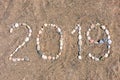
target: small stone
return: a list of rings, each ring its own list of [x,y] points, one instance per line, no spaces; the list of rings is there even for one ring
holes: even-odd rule
[[[43,31],[39,30],[39,34],[43,33],[41,32]]]
[[[108,35],[108,39],[110,39],[110,35]]]
[[[20,61],[20,58],[17,58],[17,61]]]
[[[79,26],[79,30],[81,30],[80,24]]]
[[[42,55],[42,58],[46,60],[47,58],[47,56],[46,55]]]
[[[111,44],[112,42],[112,40],[108,39],[108,44]]]
[[[110,49],[110,45],[107,45],[107,48]]]
[[[55,57],[52,57],[53,60],[55,60]]]
[[[37,50],[40,50],[40,46],[37,46]]]
[[[61,45],[60,48],[61,51],[63,49]]]
[[[17,62],[16,58],[13,58],[12,60],[13,62]]]
[[[107,35],[109,35],[109,31],[106,29],[105,31]]]
[[[76,30],[75,29],[70,33],[73,34],[74,34]]]
[[[79,27],[77,25],[74,30],[77,30]]]
[[[30,33],[29,32],[28,37],[31,37],[32,34]]]
[[[90,42],[91,43],[93,43],[95,41],[91,39]]]
[[[77,43],[80,45],[82,45],[82,40],[81,40]]]
[[[86,35],[89,36],[89,30]]]
[[[60,44],[63,45],[63,39],[60,39]]]
[[[88,36],[87,39],[90,40],[91,38],[92,37]]]
[[[10,31],[11,34],[13,32],[13,28],[11,28]]]
[[[12,54],[9,56],[12,57],[14,55]]]
[[[96,26],[100,26],[100,23],[97,23]]]
[[[88,56],[91,57],[92,57],[91,53],[89,53]]]
[[[88,30],[89,31],[91,31],[90,27]]]
[[[29,41],[29,37],[26,37],[25,42],[28,42]]]
[[[57,31],[60,32],[61,32],[61,30],[58,26]]]
[[[78,59],[80,59],[81,61],[82,58],[79,54]]]
[[[108,54],[106,54],[103,56],[107,58],[108,56]]]
[[[24,26],[28,25],[26,23],[22,23],[23,27]]]
[[[95,57],[93,56],[90,58],[95,59]]]
[[[60,56],[62,54],[61,51],[58,55]]]
[[[36,41],[39,42],[39,38],[36,38]]]
[[[81,40],[82,38],[81,34],[80,36],[79,34],[78,39]]]
[[[24,42],[20,45],[23,46],[25,45],[25,42]]]
[[[48,56],[48,59],[51,60],[53,58],[50,56]]]
[[[32,33],[32,31],[33,30],[29,29],[29,32]]]
[[[104,40],[99,40],[98,42],[99,44],[103,44],[104,42]]]
[[[48,24],[45,23],[44,26],[46,27]]]
[[[107,53],[108,53],[109,55],[110,51],[109,49]]]
[[[39,41],[36,42],[38,46],[40,43]]]
[[[56,55],[56,59],[60,58],[59,57],[59,55]]]
[[[99,58],[95,58],[95,61],[99,61]]]
[[[101,27],[104,31],[106,29],[105,25],[102,25]]]
[[[24,61],[30,61],[30,59],[26,56],[25,58],[24,56]]]
[[[93,23],[91,26],[91,29],[95,28],[95,25]]]
[[[15,27],[19,27],[19,23],[15,23]]]

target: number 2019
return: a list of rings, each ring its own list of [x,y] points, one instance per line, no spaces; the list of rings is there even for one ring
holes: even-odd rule
[[[59,58],[62,53],[63,49],[64,42],[63,33],[61,29],[61,28],[54,24],[44,24],[41,29],[40,29],[36,38],[36,48],[37,52],[41,57],[42,59],[47,60],[55,60]],[[92,24],[87,31],[86,34],[87,39],[90,43],[91,44],[99,45],[100,44],[107,44],[107,52],[102,55],[98,57],[97,57],[94,55],[93,57],[92,53],[88,53],[88,58],[89,56],[92,60],[99,61],[104,58],[108,57],[110,53],[110,50],[111,46],[110,46],[112,42],[110,38],[110,34],[108,29],[103,25],[101,25],[98,23],[96,24]],[[51,27],[51,29],[55,29],[57,34],[59,34],[60,37],[59,42],[59,49],[58,53],[54,56],[47,55],[43,52],[41,51],[40,44],[40,37],[42,34],[44,30],[44,28],[46,28],[47,26],[48,28]],[[23,26],[27,28],[28,29],[28,33],[24,41],[10,54],[9,59],[10,60],[14,62],[23,61],[27,61],[31,60],[27,57],[19,58],[20,57],[14,58],[13,56],[17,53],[19,49],[23,47],[25,44],[29,42],[32,34],[32,30],[28,24],[24,23],[16,23],[12,25],[10,29],[10,33],[13,33],[13,30],[20,27],[24,27]],[[82,49],[82,36],[81,32],[82,28],[81,28],[80,24],[76,24],[78,25],[75,25],[75,27],[71,32],[71,33],[73,36],[76,31],[78,32],[78,43],[77,41],[78,47],[78,59],[82,60],[80,59],[82,59],[81,53]],[[104,31],[107,36],[108,37],[103,38],[99,40],[95,40],[91,38],[90,33],[92,30],[93,29],[95,28],[98,27]]]

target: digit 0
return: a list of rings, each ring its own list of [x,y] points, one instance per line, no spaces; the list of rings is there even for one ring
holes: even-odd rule
[[[44,26],[40,29],[36,39],[37,49],[37,53],[43,58],[41,59],[48,60],[46,59],[51,60],[55,60],[59,58],[62,53],[63,45],[63,35],[62,31],[59,27],[54,24],[44,24]],[[40,40],[39,39],[41,34],[42,36],[42,32],[43,32],[45,27],[52,27],[52,28],[57,30],[57,34],[58,33],[60,37],[59,44],[59,50],[58,54],[55,55],[57,56],[52,56],[48,55],[48,56],[43,52],[41,51],[40,46]]]

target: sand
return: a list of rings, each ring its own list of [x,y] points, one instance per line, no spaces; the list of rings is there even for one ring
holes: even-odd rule
[[[118,0],[1,0],[0,3],[0,80],[120,80],[120,48],[119,50],[120,42],[119,44],[120,38],[119,39],[120,33],[120,1]],[[64,38],[64,43],[62,55],[61,54],[60,58],[54,61],[44,60],[37,54],[36,49],[36,37],[40,28],[41,28],[44,23],[52,23],[58,25],[62,30]],[[111,37],[112,41],[111,50],[109,58],[107,58],[99,62],[94,61],[92,60],[88,57],[88,53],[93,51],[95,55],[100,56],[99,52],[104,52],[103,49],[106,49],[104,45],[97,47],[99,46],[93,47],[95,46],[90,45],[86,37],[86,32],[90,26],[92,24],[96,24],[94,23],[99,23],[103,25],[106,25],[106,27],[110,32]],[[10,27],[13,23],[17,23],[15,22],[26,23],[33,29],[32,35],[29,42],[14,55],[14,57],[22,57],[27,56],[31,59],[30,60],[29,62],[18,62],[14,63],[14,62],[8,60],[9,55],[13,52],[18,45],[22,43],[27,35],[27,29],[23,27],[14,30],[14,31],[11,35],[9,32]],[[41,39],[41,45],[40,43],[43,52],[46,52],[46,55],[53,55],[53,56],[58,52],[59,46],[59,35],[57,35],[56,31],[55,31],[51,29],[46,29]],[[81,25],[82,29],[83,42],[82,49],[82,53],[81,53],[83,58],[82,60],[78,60],[77,55],[78,51],[77,42],[77,32],[73,35],[70,34],[71,32],[75,27],[75,26],[78,22]],[[102,31],[95,31],[91,33],[91,35],[94,39],[99,38],[97,35],[99,34],[102,39],[103,34],[99,33]]]

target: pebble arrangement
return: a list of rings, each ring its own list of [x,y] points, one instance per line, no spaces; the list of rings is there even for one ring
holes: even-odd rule
[[[50,60],[54,60],[58,59],[61,54],[62,54],[63,44],[63,35],[62,31],[59,27],[54,24],[44,24],[44,26],[40,29],[36,39],[37,49],[38,54],[43,58],[41,59],[48,60],[46,59]],[[39,41],[40,37],[40,34],[41,36],[44,29],[44,27],[52,27],[52,28],[57,30],[57,32],[60,36],[59,45],[59,51],[57,55],[55,56],[54,57],[45,55],[45,53],[41,51],[40,46],[40,39]]]
[[[47,24],[47,23],[43,25],[41,29],[40,29],[36,39],[36,47],[37,53],[43,58],[41,59],[48,60],[55,60],[59,58],[61,56],[63,48],[63,34],[61,28],[54,24]],[[110,52],[111,45],[112,41],[110,38],[110,34],[108,29],[105,29],[107,28],[103,25],[101,25],[98,23],[96,24],[92,24],[86,33],[87,38],[90,43],[93,44],[99,45],[100,44],[107,44],[107,52],[103,55],[102,55],[99,57],[93,56],[92,53],[88,53],[88,56],[92,59],[96,61],[99,61],[103,59],[103,58],[107,58],[109,56]],[[59,42],[59,48],[58,53],[54,56],[52,56],[48,55],[48,56],[43,52],[41,51],[40,44],[40,39],[45,27],[51,28],[56,30],[60,37]],[[18,28],[23,26],[27,28],[28,30],[28,34],[24,41],[11,53],[13,54],[10,54],[9,59],[10,60],[14,62],[23,61],[28,61],[30,60],[27,56],[23,58],[14,58],[12,57],[16,54],[14,53],[17,53],[19,49],[23,47],[28,41],[29,43],[30,38],[32,34],[32,30],[29,25],[28,25],[25,23],[16,23],[12,25],[10,29],[10,33],[12,33],[15,28]],[[77,41],[78,47],[78,57],[77,55],[78,59],[80,59],[81,61],[82,57],[81,55],[82,49],[82,39],[81,28],[80,24],[78,24],[75,26],[75,30],[74,28],[71,33],[73,35],[77,30],[78,32],[78,43]],[[100,28],[104,31],[107,36],[108,37],[103,38],[99,40],[95,40],[91,38],[90,34],[91,30],[95,28],[95,27],[99,27]]]
[[[28,30],[28,36],[27,36],[22,44],[18,46],[12,54],[10,54],[9,59],[10,60],[14,61],[12,62],[23,61],[29,61],[29,58],[27,56],[23,58],[13,58],[13,54],[14,56],[17,51],[18,53],[18,50],[22,47],[29,41],[32,34],[32,30],[29,25],[28,25],[25,23],[16,23],[12,25],[10,29],[10,33],[12,33],[15,28],[19,28],[21,26],[25,26]]]
[[[78,30],[78,59],[82,59],[81,54],[82,47],[81,49],[82,43],[82,37],[81,32],[81,28],[80,24],[77,24],[75,28],[75,29],[72,30],[71,34],[73,34],[77,31],[75,30]]]
[[[111,38],[110,40],[110,35],[108,29],[105,29],[107,28],[103,25],[101,26],[98,22],[95,26],[93,23],[89,29],[88,28],[87,34],[88,35],[86,35],[88,40],[89,40],[90,43],[99,44],[107,43],[107,50],[108,48],[107,53],[104,54],[104,56],[97,57],[93,56],[90,52],[88,55],[90,58],[96,61],[100,61],[102,58],[107,58],[109,56],[110,52],[110,47],[112,46],[110,46],[112,42]],[[96,27],[100,27],[104,32],[105,30],[105,32],[107,36],[107,38],[99,39],[101,40],[96,41],[90,37],[90,31]]]

